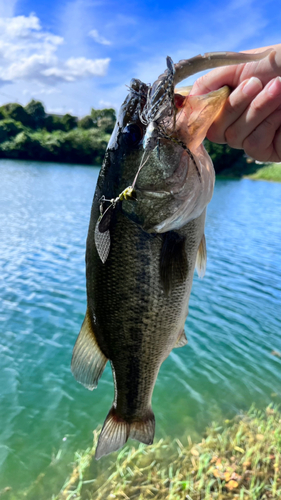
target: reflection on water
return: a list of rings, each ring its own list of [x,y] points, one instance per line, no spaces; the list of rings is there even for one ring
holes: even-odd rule
[[[112,403],[113,389],[110,367],[106,368],[97,390],[91,393],[75,382],[70,372],[71,352],[84,316],[85,306],[84,250],[92,198],[99,169],[88,167],[5,161],[1,161],[0,206],[0,291],[1,295],[0,310],[1,331],[0,352],[0,489],[10,484],[16,490],[30,484],[51,462],[58,463],[57,476],[52,482],[58,490],[74,451],[90,445],[93,428],[102,423]],[[280,321],[281,287],[281,184],[243,181],[217,181],[214,197],[209,207],[206,232],[208,251],[207,273],[203,281],[195,278],[190,303],[190,312],[186,326],[188,345],[173,352],[161,367],[153,397],[157,436],[201,433],[205,426],[214,418],[231,416],[242,409],[247,410],[253,401],[262,408],[271,401],[281,402],[281,360],[271,354],[272,350],[281,351]],[[52,484],[46,493],[48,499],[52,491]]]

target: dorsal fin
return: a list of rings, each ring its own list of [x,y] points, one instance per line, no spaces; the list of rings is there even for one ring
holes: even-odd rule
[[[184,282],[187,278],[188,265],[185,247],[185,237],[174,231],[169,231],[163,234],[163,240],[160,257],[160,277],[166,296],[170,293],[174,279]]]
[[[199,278],[203,278],[205,274],[206,271],[207,257],[206,241],[204,233],[198,248],[196,260],[196,264],[195,265]]]
[[[107,359],[102,352],[99,347],[93,331],[90,316],[88,308],[79,334],[74,347],[71,365],[72,372],[77,381],[82,384],[87,388],[91,390],[97,387],[97,384],[106,364]]]

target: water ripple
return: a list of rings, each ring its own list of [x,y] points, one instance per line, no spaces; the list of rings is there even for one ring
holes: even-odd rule
[[[107,365],[97,391],[90,393],[75,382],[70,372],[71,352],[84,317],[85,305],[84,252],[90,211],[98,170],[88,167],[1,161],[0,208],[0,291],[1,295],[0,316],[2,331],[0,346],[1,369],[0,374],[0,489],[10,483],[16,489],[30,483],[50,462],[60,447],[66,464],[72,459],[73,451],[90,444],[93,428],[102,423],[112,403],[113,391],[111,370]],[[181,435],[187,432],[195,437],[214,418],[228,418],[241,409],[248,409],[253,401],[263,407],[270,402],[272,393],[277,394],[276,401],[281,402],[281,359],[270,354],[273,350],[281,352],[280,320],[281,286],[280,240],[281,236],[281,185],[244,180],[217,182],[214,197],[209,207],[206,228],[208,264],[204,281],[195,277],[190,303],[190,313],[186,323],[188,345],[172,352],[161,368],[152,400],[157,422],[157,435]],[[51,491],[46,493],[46,498],[51,497]]]

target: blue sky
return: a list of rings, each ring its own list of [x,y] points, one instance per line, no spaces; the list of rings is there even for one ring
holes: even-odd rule
[[[153,82],[165,68],[165,59],[168,54],[175,61],[209,51],[224,50],[239,51],[281,42],[281,11],[278,0],[258,0],[210,1],[206,0],[188,1],[114,0],[0,0],[0,104],[13,101],[25,104],[33,98],[41,100],[49,112],[65,113],[70,112],[80,117],[90,112],[91,107],[99,108],[111,106],[118,108],[125,97],[130,79],[135,77],[147,82]]]

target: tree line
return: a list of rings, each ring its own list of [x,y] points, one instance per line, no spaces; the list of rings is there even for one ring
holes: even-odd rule
[[[15,103],[6,104],[0,107],[0,158],[13,158],[60,162],[91,164],[101,164],[104,156],[105,150],[116,120],[115,110],[110,108],[98,110],[92,109],[90,114],[80,119],[68,113],[64,115],[46,114],[43,104],[39,101],[32,100],[25,106]]]
[[[9,158],[28,159],[42,161],[77,163],[98,165],[102,163],[106,148],[116,120],[116,114],[114,109],[96,109],[92,108],[90,114],[80,119],[68,113],[61,115],[46,113],[43,104],[39,101],[32,100],[25,106],[15,103],[6,104],[0,107],[0,158]],[[225,145],[214,144],[206,140],[205,146],[214,163],[216,172],[219,173],[236,165],[243,169],[246,165],[246,161],[241,150],[234,150]]]

